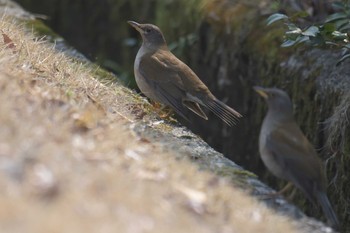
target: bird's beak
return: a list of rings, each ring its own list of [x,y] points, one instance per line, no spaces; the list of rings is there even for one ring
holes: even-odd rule
[[[134,21],[127,21],[128,23],[138,31],[141,32],[142,31],[139,23],[138,23]]]
[[[266,92],[265,88],[258,86],[254,86],[253,88],[259,95],[265,99],[268,99],[268,94]]]

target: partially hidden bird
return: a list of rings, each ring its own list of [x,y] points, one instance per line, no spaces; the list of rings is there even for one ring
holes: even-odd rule
[[[314,148],[304,135],[294,119],[293,114],[293,105],[287,93],[278,88],[266,88],[255,86],[254,89],[267,103],[268,107],[268,111],[263,121],[259,138],[259,150],[262,160],[267,168],[276,176],[292,183],[304,193],[311,202],[320,204],[325,215],[330,225],[336,229],[339,229],[339,222],[326,193],[327,181],[322,162],[318,156]]]
[[[135,80],[141,92],[153,101],[159,102],[174,109],[177,114],[188,120],[188,110],[190,110],[199,116],[207,120],[208,118],[200,106],[206,107],[216,115],[228,125],[233,126],[242,115],[219,100],[213,95],[207,87],[191,69],[171,52],[168,47],[165,39],[161,31],[157,26],[150,24],[142,24],[132,21],[127,22],[140,33],[143,41],[141,46],[136,56],[134,67]]]

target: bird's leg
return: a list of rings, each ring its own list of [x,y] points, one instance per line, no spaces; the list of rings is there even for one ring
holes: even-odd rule
[[[162,109],[163,106],[161,106],[163,105],[158,102],[151,100],[149,100],[150,104],[157,110]]]
[[[172,116],[174,112],[170,107],[166,106],[162,106],[159,111],[158,114],[160,117],[160,118],[164,119],[168,119],[172,117],[170,116]]]
[[[293,187],[293,184],[290,182],[288,182],[287,185],[286,185],[280,190],[276,192],[273,192],[266,194],[261,195],[259,198],[263,200],[268,199],[276,198],[278,196],[282,195],[287,192],[287,191]],[[294,197],[294,193],[293,191],[289,198],[293,195]]]
[[[158,116],[162,119],[173,120],[175,120],[170,117],[173,115],[174,111],[169,107],[161,104],[161,103],[154,101],[151,100],[150,102],[153,107],[154,107],[156,111]]]
[[[287,185],[286,185],[280,190],[275,194],[282,195],[292,188],[293,186],[294,185],[290,182],[288,182]]]
[[[292,200],[294,197],[296,193],[296,190],[298,189],[294,188],[290,194],[287,199],[290,200]]]

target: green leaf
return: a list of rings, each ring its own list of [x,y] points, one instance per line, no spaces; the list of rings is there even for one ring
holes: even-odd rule
[[[326,41],[325,44],[327,45],[338,46],[340,45],[331,41]]]
[[[344,26],[349,24],[350,26],[350,19],[343,19],[335,21],[335,25],[338,30],[340,31],[340,28],[344,27]]]
[[[290,31],[285,32],[286,38],[288,40],[295,40],[301,35],[302,31],[300,28],[297,28],[297,29]]]
[[[284,15],[285,14],[275,13],[268,17],[266,21],[267,25],[270,25],[275,22],[283,19],[288,19],[288,16]]]
[[[327,33],[331,33],[336,30],[336,27],[334,23],[327,23],[323,25],[323,31]]]
[[[302,30],[293,23],[286,23],[287,26],[290,31],[297,30],[297,29]]]
[[[286,35],[298,35],[302,34],[302,30],[300,28],[296,28],[295,30],[285,32]]]
[[[349,58],[350,58],[350,54],[345,54],[347,55],[344,55],[341,59],[337,61],[336,66],[340,65],[343,61]]]
[[[336,39],[342,40],[348,38],[347,33],[342,33],[338,31],[334,31],[332,34],[333,38]]]
[[[310,41],[309,37],[307,36],[299,36],[296,40],[296,44],[304,43],[305,42]]]
[[[325,39],[319,34],[315,37],[307,37],[311,40],[310,41],[313,46],[320,46],[325,44]]]
[[[344,3],[340,2],[334,2],[333,1],[332,6],[335,10],[345,10],[346,7]]]
[[[309,13],[306,11],[298,11],[298,12],[294,14],[289,18],[293,21],[296,20],[300,18],[305,18],[309,16]]]
[[[345,32],[349,30],[350,28],[350,22],[345,24],[344,24],[339,27],[338,30],[342,32]]]
[[[287,39],[289,40],[284,41],[281,46],[282,47],[289,47],[293,46],[296,42],[295,40],[291,40]]]
[[[341,19],[345,19],[348,18],[348,15],[342,12],[337,12],[339,13],[335,13],[330,15],[326,18],[325,23],[331,22],[337,20]]]
[[[315,26],[312,26],[308,28],[308,29],[301,33],[302,35],[307,36],[315,37],[319,32],[319,28]]]
[[[294,16],[296,16],[300,18],[305,18],[311,15],[306,11],[301,11],[297,12]]]
[[[350,50],[350,44],[346,44],[345,46],[344,44],[344,47]]]

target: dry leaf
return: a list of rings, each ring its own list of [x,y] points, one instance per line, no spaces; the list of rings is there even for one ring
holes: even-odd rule
[[[16,46],[10,37],[6,34],[5,34],[3,30],[1,30],[4,42],[4,43],[6,46],[8,48],[13,50],[13,54],[14,53],[18,52],[16,50]]]

